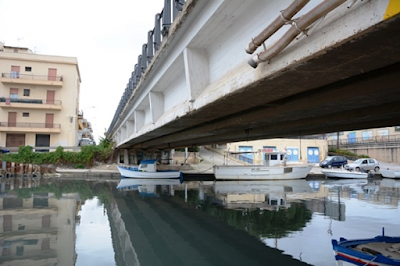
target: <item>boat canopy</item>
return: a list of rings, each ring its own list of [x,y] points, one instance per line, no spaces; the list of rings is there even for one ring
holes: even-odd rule
[[[142,160],[139,165],[138,169],[139,171],[150,172],[156,172],[157,170],[156,165],[157,161],[155,160]]]

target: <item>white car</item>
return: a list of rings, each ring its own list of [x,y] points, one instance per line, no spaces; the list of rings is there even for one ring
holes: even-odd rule
[[[380,170],[379,163],[377,160],[370,158],[361,158],[363,159],[358,159],[352,163],[344,165],[345,169],[352,171],[354,171],[353,170],[358,172],[361,171],[368,171],[373,170],[376,172],[378,172]]]

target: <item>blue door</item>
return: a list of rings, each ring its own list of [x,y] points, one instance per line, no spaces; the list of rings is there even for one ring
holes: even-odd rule
[[[251,146],[239,146],[239,152],[249,152],[247,153],[239,154],[239,159],[246,162],[251,163],[253,163],[253,147]]]
[[[299,149],[294,147],[287,147],[286,149],[287,153],[286,158],[287,158],[287,162],[298,162],[299,160]]]
[[[319,148],[317,147],[308,147],[307,150],[307,162],[310,163],[319,163]]]

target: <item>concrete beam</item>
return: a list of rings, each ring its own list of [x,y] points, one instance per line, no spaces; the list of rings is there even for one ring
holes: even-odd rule
[[[189,93],[188,97],[189,101],[193,102],[208,85],[210,81],[209,74],[209,63],[207,51],[204,49],[197,49],[188,47],[184,49],[184,55],[185,75]]]

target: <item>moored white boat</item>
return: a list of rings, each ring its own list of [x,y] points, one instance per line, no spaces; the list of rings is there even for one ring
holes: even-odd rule
[[[382,235],[374,238],[366,239],[360,239],[348,240],[341,237],[339,241],[335,240],[332,240],[332,244],[337,265],[376,265],[381,266],[396,265],[400,265],[400,237],[390,237]]]
[[[157,161],[155,160],[143,160],[138,167],[120,166],[118,166],[118,169],[122,177],[129,178],[137,178],[158,179],[181,178],[182,174],[180,171],[176,170],[167,170],[163,171],[157,170]]]
[[[272,151],[264,151],[265,165],[218,165],[214,166],[214,174],[216,180],[278,180],[301,179],[306,177],[312,169],[313,165],[300,164],[286,165],[285,160],[286,152]]]
[[[388,170],[390,169],[382,170],[384,169],[380,170],[381,175],[386,178],[400,178],[400,170],[394,171],[396,170]]]
[[[368,173],[352,171],[349,171],[342,168],[338,168],[340,169],[321,169],[321,171],[326,177],[345,178],[366,178],[368,177]]]
[[[241,166],[239,165],[225,165],[221,166],[214,166],[214,173],[216,180],[277,180],[300,179],[305,178],[309,173],[314,166],[310,165],[278,166],[252,165]]]

